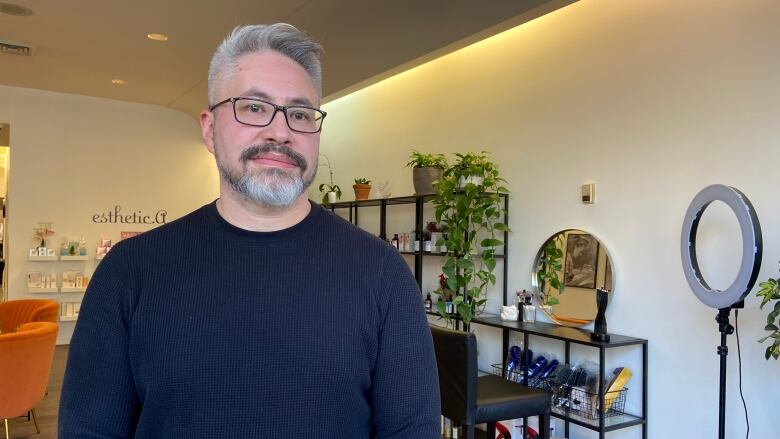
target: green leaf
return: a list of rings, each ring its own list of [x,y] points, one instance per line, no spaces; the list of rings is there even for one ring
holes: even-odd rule
[[[461,258],[456,261],[456,266],[461,269],[465,270],[474,268],[474,263],[470,260],[466,258]]]
[[[449,320],[449,316],[446,312],[446,303],[443,301],[438,301],[436,304],[437,310],[442,318]]]
[[[493,238],[487,238],[482,240],[480,244],[481,244],[482,247],[497,247],[503,245],[503,241]]]
[[[780,328],[774,324],[772,323],[770,323],[766,325],[764,329],[770,331],[776,331],[780,330]]]
[[[767,317],[767,324],[769,324],[773,323],[776,318],[780,315],[780,301],[778,301],[775,305],[773,309],[773,311],[771,311]]]
[[[456,295],[453,300],[453,304],[458,305],[462,303],[464,299],[462,295]]]
[[[502,223],[495,223],[494,226],[495,229],[504,232],[508,232],[510,231],[508,226],[506,224]]]
[[[458,312],[458,313],[461,317],[465,325],[470,325],[473,313],[472,309],[468,306],[466,305],[462,305],[457,308]]]

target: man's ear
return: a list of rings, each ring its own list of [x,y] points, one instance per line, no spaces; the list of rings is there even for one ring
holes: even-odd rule
[[[214,144],[213,140],[214,128],[214,116],[213,112],[209,111],[208,109],[204,109],[200,114],[200,119],[199,119],[203,141],[207,149],[210,153],[214,154]]]

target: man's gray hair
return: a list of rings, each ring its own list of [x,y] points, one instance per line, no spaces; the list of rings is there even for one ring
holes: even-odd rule
[[[238,26],[228,35],[215,52],[211,60],[208,77],[208,92],[209,106],[220,100],[218,83],[223,82],[236,69],[238,61],[244,55],[265,50],[272,50],[288,57],[299,64],[308,74],[320,98],[322,93],[320,57],[323,51],[322,46],[314,40],[310,34],[301,31],[289,24],[282,23],[267,25],[260,25]]]

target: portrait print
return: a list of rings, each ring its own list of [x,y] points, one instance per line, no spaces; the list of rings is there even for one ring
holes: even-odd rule
[[[566,286],[587,288],[595,288],[598,251],[598,242],[591,234],[569,234],[567,238],[566,247],[566,255],[564,271],[564,283]]]

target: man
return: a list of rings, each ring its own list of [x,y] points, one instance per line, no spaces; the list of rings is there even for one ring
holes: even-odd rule
[[[237,27],[215,52],[209,72],[209,109],[201,112],[200,123],[207,149],[214,154],[221,178],[219,199],[176,221],[117,244],[99,266],[86,293],[70,348],[59,417],[60,437],[223,438],[305,437],[310,438],[438,438],[440,414],[435,356],[418,289],[406,265],[393,248],[308,200],[305,192],[316,174],[320,131],[325,114],[317,109],[321,98],[319,45],[290,25]]]

